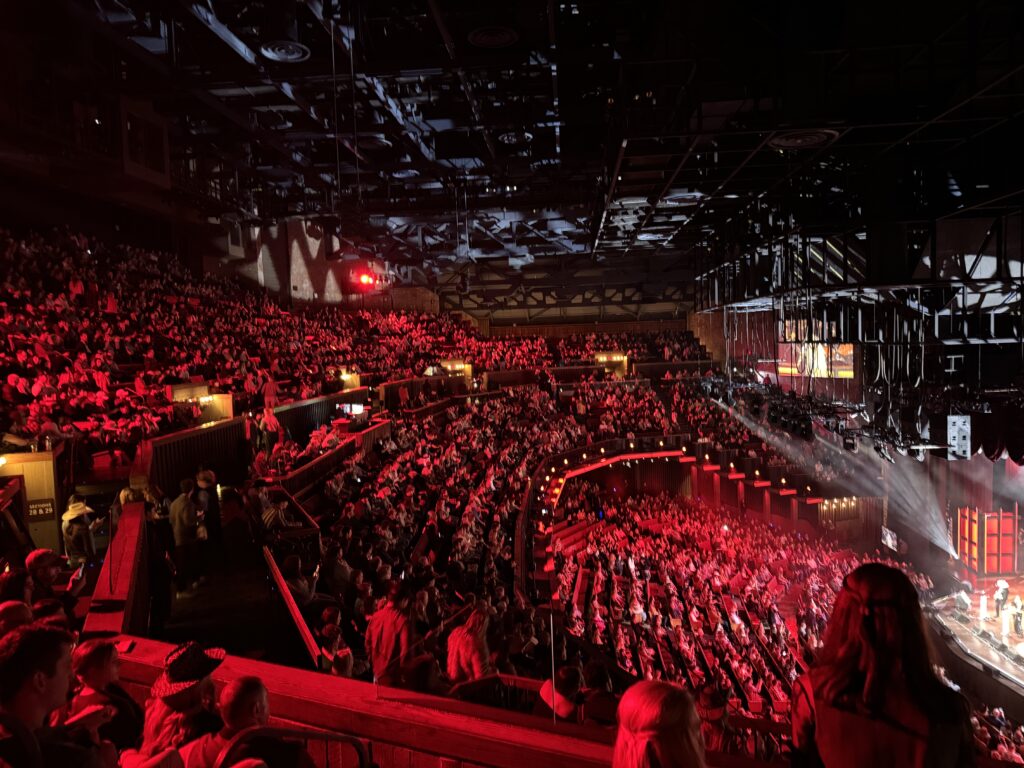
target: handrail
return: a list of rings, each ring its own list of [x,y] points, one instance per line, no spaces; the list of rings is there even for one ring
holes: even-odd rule
[[[117,533],[112,537],[102,564],[85,622],[84,631],[90,633],[145,633],[148,628],[148,566],[145,544],[146,536],[145,504],[134,502],[125,505],[120,516]]]
[[[254,726],[238,732],[221,751],[213,768],[229,768],[239,762],[241,749],[255,738],[272,738],[276,740],[303,741],[305,746],[312,740],[333,744],[343,744],[352,748],[356,755],[359,768],[370,768],[371,764],[369,751],[362,741],[352,735],[307,729],[274,727],[268,726]],[[349,761],[341,761],[341,765],[350,765]]]
[[[293,623],[299,631],[300,637],[314,667],[319,669],[320,651],[319,646],[314,638],[277,565],[272,553],[267,546],[263,546],[263,555],[271,574],[273,580],[285,604]]]

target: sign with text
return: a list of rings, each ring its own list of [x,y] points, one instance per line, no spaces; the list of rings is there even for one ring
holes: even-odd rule
[[[28,521],[51,520],[55,518],[55,503],[54,499],[39,499],[28,501],[28,508],[27,517]]]

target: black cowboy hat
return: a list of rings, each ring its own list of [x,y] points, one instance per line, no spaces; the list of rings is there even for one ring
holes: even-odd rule
[[[213,672],[223,661],[226,655],[225,650],[220,648],[203,648],[199,643],[192,641],[176,647],[165,659],[164,671],[152,686],[151,695],[158,698],[166,698],[196,685]]]

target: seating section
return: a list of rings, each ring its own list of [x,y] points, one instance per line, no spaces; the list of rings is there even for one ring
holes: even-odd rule
[[[262,546],[265,564],[303,644],[304,665],[371,680],[366,627],[396,581],[415,586],[411,610],[418,667],[405,683],[428,692],[449,693],[446,643],[472,607],[487,613],[487,630],[479,642],[491,688],[500,675],[538,680],[549,676],[552,655],[564,665],[579,657],[612,670],[619,690],[636,679],[676,680],[697,693],[714,737],[726,714],[787,722],[793,682],[812,662],[845,573],[876,556],[842,548],[828,540],[784,531],[698,500],[662,495],[609,496],[593,481],[572,478],[564,487],[554,519],[533,520],[538,582],[550,582],[553,601],[519,591],[514,552],[530,479],[547,458],[606,439],[689,434],[694,447],[765,469],[793,462],[770,448],[753,429],[708,395],[703,376],[672,371],[657,381],[621,378],[592,368],[598,352],[621,351],[633,362],[678,363],[703,358],[703,350],[690,333],[574,334],[560,339],[483,337],[455,315],[311,308],[289,310],[227,278],[193,275],[168,256],[63,233],[21,238],[0,230],[0,266],[3,276],[1,326],[9,342],[1,352],[4,449],[29,449],[36,441],[75,440],[86,457],[107,451],[118,461],[131,461],[144,438],[194,425],[203,417],[199,402],[172,402],[168,385],[200,382],[233,397],[241,410],[266,408],[249,484],[229,497],[247,534]],[[556,388],[556,375],[482,396],[467,387],[453,397],[432,386],[398,399],[388,435],[366,451],[346,448],[298,502],[274,482],[352,439],[340,423],[320,426],[299,444],[273,425],[272,406],[340,390],[342,368],[380,384],[419,377],[446,357],[464,359],[475,372],[579,367],[574,379]],[[1024,736],[1000,711],[983,709],[975,722],[979,749],[1009,760]],[[176,575],[166,566],[165,580],[208,561],[224,540],[194,548],[154,541],[150,559],[164,568],[175,556]],[[166,524],[170,499],[145,499],[152,518]],[[932,582],[903,563],[883,561],[907,571],[925,599]],[[210,477],[193,499],[214,519]],[[177,600],[202,582],[179,579]],[[819,467],[834,482],[842,481],[843,467]]]

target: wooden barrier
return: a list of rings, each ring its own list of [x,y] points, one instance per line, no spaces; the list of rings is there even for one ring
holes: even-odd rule
[[[60,521],[70,490],[68,483],[69,476],[66,458],[69,445],[60,440],[51,451],[19,452],[3,454],[4,461],[0,467],[0,476],[19,476],[23,478],[26,503],[26,522],[31,536],[36,546],[49,548],[59,552],[63,550],[63,538],[60,534]]]
[[[279,556],[282,549],[292,553],[299,553],[305,563],[319,560],[321,552],[321,533],[319,527],[306,511],[302,504],[283,488],[279,486],[273,486],[266,489],[269,498],[275,503],[286,502],[293,518],[303,524],[298,526],[283,527],[269,532],[274,538],[273,544],[275,556]]]
[[[22,477],[10,477],[0,491],[0,572],[10,565],[19,565],[35,547],[28,530],[25,520],[26,506],[24,484]]]
[[[151,483],[155,485],[164,493],[172,497],[176,496],[179,483],[182,479],[194,477],[199,464],[214,471],[222,485],[239,484],[246,478],[248,470],[248,448],[245,438],[244,419],[232,418],[154,438],[146,442],[144,453],[146,460],[146,471]]]
[[[482,379],[482,388],[487,391],[497,390],[503,388],[537,383],[537,373],[531,370],[503,370],[501,371],[490,371],[484,372]]]
[[[611,760],[612,730],[564,723],[553,724],[547,718],[425,694],[382,687],[330,675],[229,655],[212,676],[217,687],[246,675],[259,676],[268,689],[272,725],[305,727],[332,733],[347,733],[369,742],[375,763],[382,768],[444,768],[459,760],[468,768],[518,768],[526,763],[533,768],[607,768]],[[140,636],[142,623],[132,615],[149,597],[139,579],[146,578],[143,505],[126,505],[117,536],[126,546],[112,552],[102,571],[85,629],[131,641],[131,647],[121,654],[120,683],[142,704],[174,646]],[[709,753],[706,762],[714,768],[756,768],[770,765],[747,757]],[[288,610],[300,631],[309,660],[319,659],[319,649],[292,599]],[[291,597],[272,555],[265,549],[264,558],[281,596]],[[541,682],[502,677],[505,684],[529,694]],[[764,721],[743,722],[742,726],[771,731],[783,728]],[[117,559],[116,574],[107,569]]]
[[[337,406],[348,403],[365,404],[368,400],[368,390],[365,386],[343,391],[335,394],[288,403],[275,407],[274,414],[290,438],[301,445],[307,442],[311,433],[324,424],[328,424],[337,417]]]
[[[318,645],[289,589],[272,553],[268,547],[264,545],[262,552],[273,582],[299,635],[313,669],[319,669],[320,650]]]
[[[714,367],[713,361],[709,358],[698,359],[678,362],[633,362],[631,367],[634,373],[640,376],[650,378],[653,382],[664,379],[666,372],[674,375],[680,372],[690,375],[703,373]]]
[[[410,401],[415,400],[425,387],[439,389],[442,395],[448,396],[466,394],[468,390],[467,379],[461,375],[445,375],[439,376],[411,378],[387,382],[381,385],[379,389],[380,405],[387,410],[396,410],[406,407],[402,400],[403,389],[407,394]]]
[[[99,574],[83,629],[85,633],[145,634],[148,629],[149,591],[149,576],[146,543],[146,524],[144,503],[130,503],[125,505],[120,518],[117,531],[110,543]]]
[[[307,491],[317,483],[334,473],[351,456],[356,452],[357,435],[350,435],[343,442],[333,449],[300,466],[283,476],[267,478],[269,481],[277,483],[292,495],[298,497],[304,496]]]
[[[357,447],[360,455],[365,455],[374,449],[376,444],[391,434],[392,428],[392,422],[389,420],[383,420],[371,423],[370,427],[357,434]]]
[[[503,325],[490,325],[490,336],[497,338],[504,337],[522,337],[539,336],[549,338],[562,338],[579,334],[608,333],[656,333],[666,331],[688,331],[688,323],[686,318],[670,320],[637,320],[606,322],[563,323],[553,324]]]
[[[303,498],[319,482],[333,474],[345,461],[356,453],[365,454],[381,439],[391,432],[391,420],[374,421],[363,431],[350,433],[343,442],[331,450],[281,476],[271,476],[264,478],[269,482],[279,485],[295,498]]]

